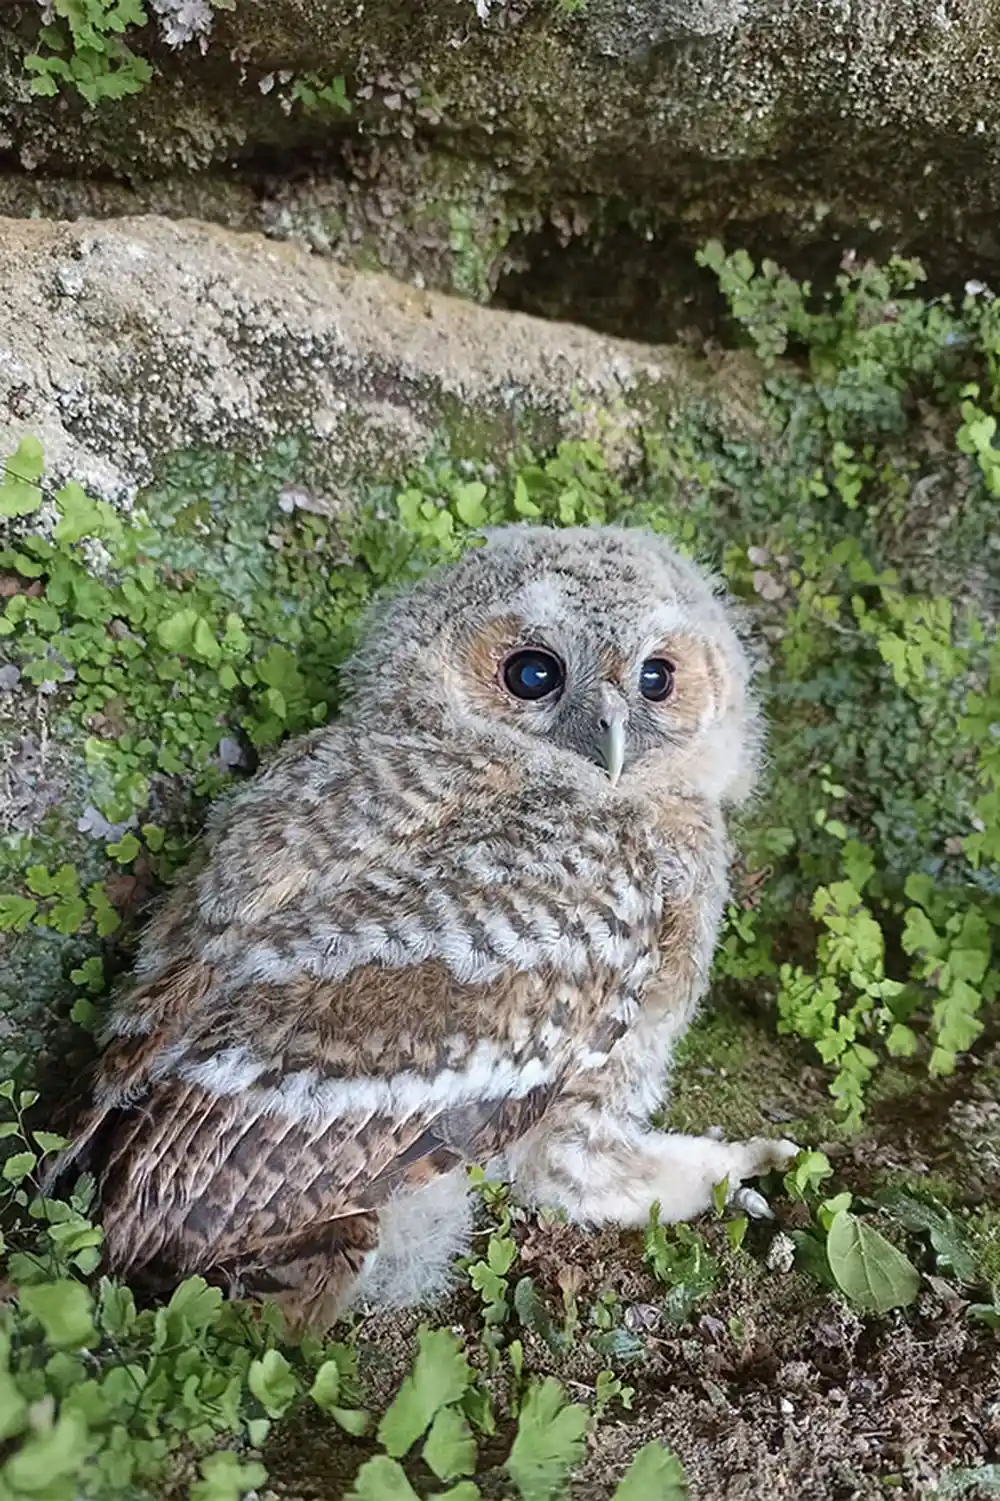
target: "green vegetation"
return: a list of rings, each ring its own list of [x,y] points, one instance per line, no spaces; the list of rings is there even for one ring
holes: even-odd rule
[[[130,1292],[100,1275],[100,1232],[89,1219],[94,1187],[84,1179],[65,1203],[39,1193],[38,1166],[61,1142],[37,1121],[36,1091],[50,1053],[81,1044],[99,1020],[108,978],[126,968],[141,908],[190,854],[205,803],[282,738],[323,722],[336,710],[338,673],[372,594],[461,551],[484,523],[529,518],[557,525],[611,521],[654,526],[718,568],[733,595],[751,608],[769,659],[760,676],[771,728],[765,788],[741,819],[734,897],[716,966],[717,995],[825,1069],[840,1135],[856,1130],[889,1074],[917,1093],[989,1041],[1000,914],[1000,648],[996,643],[1000,309],[984,297],[955,305],[918,296],[919,267],[846,265],[831,298],[713,245],[703,253],[767,372],[758,422],[737,436],[711,407],[663,418],[632,476],[613,473],[600,442],[574,441],[496,469],[454,453],[432,454],[399,485],[373,485],[349,516],[325,500],[307,448],[289,440],[257,465],[229,456],[180,455],[126,515],[70,484],[48,485],[40,444],[25,435],[0,481],[0,628],[4,834],[0,842],[2,1094],[4,1270],[10,1297],[0,1316],[0,1501],[142,1494],[170,1479],[201,1501],[232,1499],[264,1482],[270,1425],[306,1409],[327,1415],[341,1444],[359,1446],[355,1497],[476,1496],[487,1452],[522,1501],[558,1497],[592,1427],[631,1409],[648,1344],[616,1287],[585,1299],[569,1267],[553,1281],[524,1250],[525,1237],[559,1234],[559,1224],[530,1220],[497,1185],[479,1185],[490,1228],[465,1270],[472,1331],[465,1350],[447,1330],[424,1331],[412,1371],[378,1422],[368,1420],[355,1330],[341,1344],[288,1346],[270,1312],[255,1318],[194,1278],[162,1309],[137,1309]],[[870,1318],[911,1319],[920,1289],[951,1285],[985,1340],[999,1322],[996,1206],[974,1211],[927,1186],[836,1183],[823,1153],[807,1152],[786,1177],[781,1198],[803,1296],[841,1298]],[[730,1285],[758,1278],[771,1234],[729,1207],[720,1188],[717,1220],[696,1228],[651,1225],[629,1254],[653,1312],[666,1328],[693,1329]],[[616,1473],[620,1501],[685,1494],[677,1459],[653,1445]],[[585,1403],[537,1371],[538,1354],[589,1359]],[[734,1345],[746,1337],[735,1314],[725,1326]],[[38,763],[17,780],[29,739]]]
[[[25,68],[32,76],[31,91],[38,95],[53,96],[65,85],[74,88],[90,106],[139,92],[151,79],[154,71],[148,62],[133,52],[123,37],[132,29],[145,26],[148,18],[142,0],[53,0],[54,19],[40,28],[36,51],[25,58]]]
[[[292,102],[300,104],[307,113],[317,112],[324,109],[349,116],[354,109],[347,94],[345,80],[341,74],[325,82],[318,74],[306,73],[292,80],[289,97]]]

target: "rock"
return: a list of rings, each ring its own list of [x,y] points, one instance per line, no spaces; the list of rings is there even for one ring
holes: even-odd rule
[[[578,328],[552,326],[402,286],[380,275],[352,273],[287,246],[210,227],[146,219],[102,224],[0,220],[0,452],[10,452],[26,432],[42,439],[50,471],[127,505],[165,452],[210,446],[261,454],[279,437],[302,431],[324,452],[330,472],[348,477],[422,455],[436,435],[461,432],[465,445],[499,458],[532,435],[547,443],[561,433],[594,431],[600,411],[617,405],[623,432],[640,424],[644,415],[705,390],[708,368],[687,354],[615,341]],[[68,270],[75,295],[63,295]]]
[[[791,1271],[794,1265],[796,1248],[794,1240],[785,1232],[779,1231],[774,1237],[768,1249],[765,1264],[769,1271],[780,1274],[786,1274]]]
[[[1000,271],[996,217],[1000,124],[1000,0],[859,0],[851,5],[818,0],[546,0],[435,0],[414,10],[402,1],[236,0],[222,8],[196,0],[158,0],[145,27],[129,27],[122,42],[154,72],[136,93],[90,107],[65,83],[51,99],[31,95],[23,60],[36,47],[40,7],[26,0],[4,6],[0,30],[0,207],[9,213],[185,213],[298,238],[345,262],[383,267],[435,286],[639,333],[669,327],[679,297],[708,295],[690,265],[690,248],[713,233],[783,254],[794,270],[833,275],[845,244],[866,253],[917,252],[955,278]]]

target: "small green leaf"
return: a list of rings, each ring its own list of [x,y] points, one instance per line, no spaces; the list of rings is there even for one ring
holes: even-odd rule
[[[804,1151],[799,1153],[784,1178],[784,1187],[791,1197],[800,1199],[805,1197],[808,1192],[815,1192],[823,1181],[832,1175],[833,1169],[826,1154],[820,1152]]]
[[[378,1455],[365,1463],[358,1472],[346,1501],[420,1501],[410,1484],[403,1469],[396,1460],[384,1455]]]
[[[746,1215],[741,1215],[725,1221],[725,1229],[728,1241],[734,1250],[738,1250],[742,1245],[747,1233],[749,1222]]]
[[[202,1460],[200,1466],[202,1478],[190,1488],[190,1501],[237,1501],[248,1492],[263,1486],[269,1475],[264,1465],[256,1461],[245,1462],[232,1452],[225,1451],[211,1454]]]
[[[267,1350],[263,1358],[252,1361],[249,1369],[248,1382],[250,1390],[271,1418],[281,1417],[299,1393],[299,1385],[288,1361],[278,1350]]]
[[[16,451],[0,463],[0,517],[13,518],[29,515],[38,510],[42,502],[42,493],[36,482],[43,472],[44,459],[41,445],[36,438],[27,435],[20,443]]]
[[[214,631],[207,620],[199,615],[195,623],[192,635],[192,650],[200,659],[210,666],[216,666],[221,658],[221,648]]]
[[[15,1184],[21,1183],[34,1169],[37,1163],[37,1157],[35,1153],[26,1151],[9,1156],[3,1164],[2,1176],[8,1182]]]
[[[168,651],[182,654],[189,650],[195,626],[199,617],[197,611],[188,607],[177,611],[159,623],[156,630],[156,637],[160,645]]]
[[[336,1423],[346,1432],[355,1437],[362,1437],[369,1431],[371,1424],[370,1414],[361,1409],[333,1406],[329,1411]]]
[[[43,1154],[61,1151],[69,1144],[67,1138],[57,1134],[38,1130],[32,1133],[35,1143]]]
[[[656,1441],[647,1444],[639,1450],[613,1494],[612,1501],[688,1501],[689,1492],[683,1467],[677,1457]]]
[[[132,832],[126,832],[121,839],[106,846],[106,851],[108,855],[122,865],[131,863],[141,852],[140,842]]]
[[[487,521],[487,514],[483,502],[486,495],[486,486],[478,481],[459,486],[454,493],[455,512],[466,527],[474,528],[482,526]]]
[[[197,1333],[209,1328],[216,1322],[223,1307],[223,1295],[221,1289],[210,1286],[202,1276],[193,1276],[186,1279],[176,1288],[165,1310],[168,1319],[182,1327],[185,1333]],[[279,1368],[273,1367],[272,1374],[276,1373]]]
[[[308,1394],[321,1410],[329,1413],[337,1403],[341,1385],[341,1373],[336,1360],[328,1360],[319,1367]]]
[[[0,1367],[0,1444],[23,1432],[27,1425],[28,1404],[16,1384],[14,1379],[4,1367]]]
[[[910,1261],[877,1231],[847,1210],[841,1210],[833,1216],[828,1230],[826,1246],[830,1269],[839,1287],[851,1303],[867,1312],[884,1313],[893,1308],[906,1306],[915,1300],[920,1284],[920,1275]]]
[[[56,493],[55,500],[61,517],[53,532],[55,540],[64,543],[72,543],[91,536],[118,540],[123,534],[122,522],[112,507],[106,503],[88,496],[77,482],[71,481]]]
[[[41,1324],[48,1341],[58,1348],[82,1348],[95,1343],[97,1337],[93,1321],[93,1301],[89,1290],[81,1283],[69,1279],[20,1288],[19,1303],[24,1312],[35,1317]]]
[[[540,507],[531,501],[525,481],[519,474],[515,481],[515,487],[513,501],[515,511],[522,516],[535,518],[542,514]]]

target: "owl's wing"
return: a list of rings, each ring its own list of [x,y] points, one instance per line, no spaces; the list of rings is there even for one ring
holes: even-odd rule
[[[460,758],[429,760],[425,745],[368,744],[361,759],[345,734],[331,731],[300,746],[235,805],[213,836],[209,864],[177,893],[152,930],[139,964],[140,985],[118,1013],[96,1085],[96,1107],[77,1138],[79,1148],[91,1141],[113,1258],[127,1268],[161,1256],[182,1270],[274,1255],[280,1241],[375,1207],[400,1183],[416,1184],[463,1161],[484,1160],[529,1129],[570,1071],[600,1065],[630,1019],[660,918],[641,836],[626,858],[620,830],[588,830],[586,810],[519,781],[516,768]]]
[[[442,1092],[422,1106],[402,1099],[391,1104],[388,1091],[364,1104],[318,1081],[309,1100],[298,1076],[277,1104],[275,1090],[253,1088],[223,1093],[178,1075],[156,1078],[160,1067],[139,1067],[128,1040],[113,1044],[105,1058],[104,1081],[115,1075],[128,1092],[120,1104],[93,1111],[79,1140],[100,1178],[103,1216],[110,1260],[118,1273],[136,1272],[155,1262],[176,1273],[280,1264],[312,1243],[321,1244],[336,1224],[376,1208],[398,1189],[416,1188],[441,1173],[473,1161],[485,1161],[534,1125],[558,1087],[557,1078],[513,1096],[492,1094],[449,1103]]]

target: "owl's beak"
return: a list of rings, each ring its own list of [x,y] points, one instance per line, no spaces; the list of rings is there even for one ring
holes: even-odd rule
[[[600,688],[598,728],[595,747],[596,757],[605,768],[612,786],[616,785],[621,775],[625,756],[626,728],[629,712],[627,703],[620,691],[612,683],[604,682]]]

